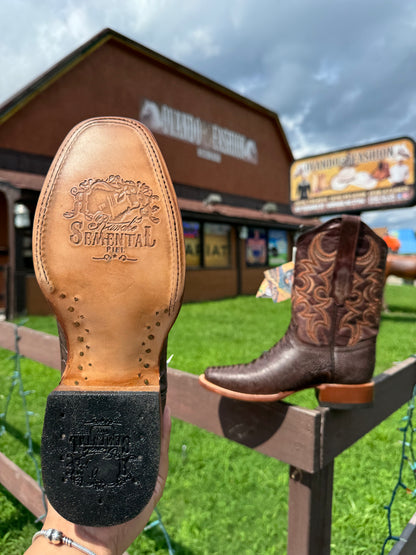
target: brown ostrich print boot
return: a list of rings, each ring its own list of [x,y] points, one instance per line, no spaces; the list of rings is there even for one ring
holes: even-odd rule
[[[240,400],[265,402],[279,400],[301,389],[317,387],[320,404],[341,408],[370,405],[373,397],[373,384],[370,380],[374,371],[376,339],[379,327],[384,281],[385,260],[387,248],[385,242],[356,216],[344,216],[331,220],[301,236],[298,240],[292,296],[292,319],[285,336],[268,351],[250,363],[225,367],[209,367],[199,379],[203,386],[219,394]]]
[[[184,249],[181,219],[173,187],[163,158],[151,133],[137,121],[124,118],[108,117],[88,120],[79,124],[69,133],[58,152],[47,175],[39,200],[34,225],[34,261],[38,282],[57,317],[64,346],[62,354],[66,361],[60,384],[48,397],[42,440],[41,456],[44,485],[48,499],[60,514],[74,523],[93,526],[107,526],[125,522],[139,513],[148,502],[154,489],[158,472],[161,431],[161,418],[166,366],[165,346],[168,333],[179,311],[184,283]]]

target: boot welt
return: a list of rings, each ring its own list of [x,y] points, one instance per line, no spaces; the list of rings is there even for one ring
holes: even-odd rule
[[[363,408],[371,406],[373,401],[374,386],[373,382],[362,384],[347,385],[339,384],[324,384],[316,386],[317,394],[320,405],[336,409],[340,409]],[[203,374],[199,378],[200,383],[205,389],[228,398],[250,402],[272,402],[281,400],[297,392],[303,390],[289,391],[283,391],[272,394],[249,394],[227,389],[212,383],[207,380]]]
[[[233,399],[251,402],[272,402],[281,400],[296,392],[294,391],[284,391],[272,394],[252,394],[244,393],[227,389],[212,383],[207,380],[204,375],[199,375],[199,382],[205,389],[225,397]]]
[[[163,158],[151,133],[138,122],[125,118],[109,117],[92,119],[81,123],[69,133],[55,157],[47,176],[38,203],[34,224],[34,260],[37,279],[41,289],[56,315],[67,349],[66,363],[59,385],[48,397],[43,430],[41,452],[43,480],[47,497],[55,509],[72,523],[92,526],[110,526],[130,520],[144,508],[153,493],[158,473],[161,433],[161,416],[160,373],[167,335],[177,316],[181,303],[184,279],[184,251],[181,219],[173,187]]]

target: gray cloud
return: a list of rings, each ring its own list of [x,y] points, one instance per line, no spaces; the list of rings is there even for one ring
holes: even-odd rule
[[[91,0],[84,2],[73,0],[16,0],[0,3],[2,34],[0,41],[0,65],[3,77],[0,81],[0,103],[103,28],[110,27],[277,112],[296,157],[407,135],[412,137],[416,124],[416,101],[413,92],[415,82],[414,61],[416,49],[416,4],[411,0],[384,3],[377,0],[293,0],[289,3],[270,0],[212,0],[208,2],[201,0],[123,0],[119,3],[109,0]],[[382,218],[382,212],[369,218],[375,220]],[[395,210],[394,222],[403,211]]]

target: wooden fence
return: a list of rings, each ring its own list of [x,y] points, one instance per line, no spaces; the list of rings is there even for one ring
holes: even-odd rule
[[[375,401],[372,408],[347,411],[339,411],[326,408],[306,409],[283,402],[267,403],[249,403],[223,398],[200,387],[196,376],[169,367],[168,374],[168,403],[175,417],[289,464],[289,502],[287,555],[326,555],[330,553],[331,522],[334,470],[334,461],[337,456],[407,402],[411,397],[416,380],[416,359],[412,357],[375,377]],[[0,452],[0,482],[37,517],[44,512],[39,485],[11,461]],[[21,355],[59,370],[61,363],[59,341],[57,337],[19,326],[19,347]],[[408,555],[416,553],[416,512],[389,555]],[[16,326],[7,322],[0,322],[0,347],[14,351]]]

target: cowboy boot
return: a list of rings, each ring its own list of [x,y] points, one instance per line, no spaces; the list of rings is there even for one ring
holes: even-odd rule
[[[279,400],[298,390],[318,386],[320,403],[325,405],[343,408],[372,403],[373,385],[370,381],[374,370],[376,339],[379,327],[387,247],[384,241],[356,216],[344,216],[331,220],[301,236],[298,240],[292,294],[292,315],[290,324],[284,337],[269,350],[250,363],[230,366],[208,368],[200,378],[201,385],[224,396],[242,400],[265,402]]]
[[[127,118],[106,117],[90,119],[79,124],[69,133],[58,152],[47,175],[38,203],[33,232],[34,260],[37,280],[59,323],[63,372],[59,385],[48,397],[43,429],[41,452],[43,480],[48,499],[57,512],[73,523],[91,526],[109,526],[123,523],[139,514],[152,497],[158,475],[161,435],[161,417],[166,395],[166,340],[180,308],[184,283],[185,259],[181,218],[174,190],[164,160],[151,133],[138,122]]]

